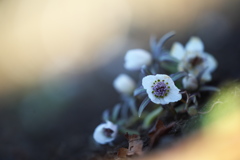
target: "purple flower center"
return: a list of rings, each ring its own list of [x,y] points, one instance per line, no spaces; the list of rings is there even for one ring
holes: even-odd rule
[[[112,137],[112,133],[115,132],[109,128],[104,128],[104,130],[103,131],[105,136],[108,137]]]
[[[159,82],[155,84],[152,89],[153,89],[153,94],[158,97],[164,97],[167,93],[169,88],[168,87],[164,82]]]

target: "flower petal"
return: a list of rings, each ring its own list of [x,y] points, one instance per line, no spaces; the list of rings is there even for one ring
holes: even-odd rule
[[[206,69],[203,74],[201,78],[202,81],[204,82],[211,81],[212,77],[211,74],[217,67],[217,62],[213,56],[207,53],[203,53],[205,56],[205,65]]]
[[[204,45],[200,38],[196,37],[191,37],[189,41],[187,42],[186,47],[185,46],[186,51],[195,52],[195,51],[199,52],[203,52],[204,50]]]
[[[179,89],[175,87],[176,88],[171,88],[170,91],[166,97],[164,97],[165,101],[169,102],[167,103],[172,102],[176,102],[182,99],[182,95],[178,92],[181,91]]]
[[[206,57],[206,62],[208,65],[208,66],[207,70],[211,71],[211,72],[215,70],[217,67],[217,61],[216,60],[211,54],[205,53]]]
[[[182,44],[178,42],[175,42],[172,47],[170,51],[170,54],[174,57],[179,60],[182,60],[185,54],[185,50]]]
[[[192,74],[189,74],[182,79],[182,83],[183,87],[187,90],[192,91],[198,88],[198,84],[197,77],[196,76]]]
[[[153,97],[156,98],[151,101],[156,104],[160,104],[164,105],[169,103],[167,100],[166,102],[164,98],[159,98]]]
[[[157,79],[164,80],[165,83],[169,83],[169,85],[174,85],[174,83],[170,76],[163,74],[158,74],[156,75]]]
[[[206,82],[211,81],[212,77],[210,72],[208,71],[206,71],[202,74],[201,81]]]
[[[148,90],[149,88],[151,90],[152,89],[151,85],[152,86],[154,81],[157,80],[156,76],[152,75],[147,75],[149,76],[145,76],[142,80],[142,84],[144,89]]]

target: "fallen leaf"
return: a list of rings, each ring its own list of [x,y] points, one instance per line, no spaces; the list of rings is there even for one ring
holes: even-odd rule
[[[151,147],[157,142],[160,137],[170,131],[170,129],[177,123],[173,122],[171,123],[166,126],[161,120],[158,120],[151,130],[149,132],[150,142],[149,146]]]
[[[127,157],[128,149],[126,148],[119,148],[117,153],[117,157],[120,158],[126,158]]]
[[[138,155],[142,155],[143,153],[142,149],[143,147],[143,142],[140,138],[140,136],[135,134],[131,135],[128,134],[128,132],[125,136],[128,140],[129,144],[128,151],[127,155],[129,156]]]

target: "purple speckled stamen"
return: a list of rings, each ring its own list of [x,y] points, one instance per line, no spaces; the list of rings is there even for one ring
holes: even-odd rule
[[[104,128],[104,132],[103,130],[105,136],[108,137],[112,137],[113,130],[112,130],[109,128]]]
[[[168,86],[163,82],[158,82],[152,87],[154,88],[152,88],[154,92],[152,93],[156,96],[159,97],[164,97],[168,90]]]

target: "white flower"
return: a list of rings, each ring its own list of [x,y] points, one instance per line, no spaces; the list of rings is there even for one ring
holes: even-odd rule
[[[211,55],[205,52],[204,51],[204,46],[202,41],[197,37],[191,37],[184,48],[181,43],[175,42],[173,45],[170,52],[171,55],[179,60],[178,70],[181,71],[187,71],[192,74],[196,76],[198,76],[202,71],[203,73],[201,81],[210,81],[211,79],[211,73],[216,69],[217,65],[215,58]]]
[[[113,81],[113,85],[116,90],[120,93],[127,94],[132,94],[132,93],[136,86],[135,81],[130,77],[126,74],[121,74]]]
[[[175,85],[172,79],[168,76],[164,74],[158,74],[156,75],[149,75],[143,78],[142,81],[143,88],[146,89],[148,96],[153,103],[160,104],[167,104],[171,102],[175,102],[180,100],[182,97],[182,95],[178,92],[180,91]]]
[[[130,50],[126,53],[125,58],[125,62],[124,67],[128,70],[140,70],[143,65],[147,65],[151,64],[152,60],[152,57],[150,53],[142,49],[133,49],[131,50]]]
[[[198,83],[197,79],[194,75],[190,74],[187,75],[189,76],[186,76],[182,79],[182,83],[184,88],[190,91],[192,91],[198,88]]]
[[[101,124],[97,126],[93,134],[93,137],[96,142],[101,144],[105,144],[110,142],[114,140],[116,137],[118,130],[118,129],[117,125],[116,125],[109,121],[108,121],[105,123]]]

